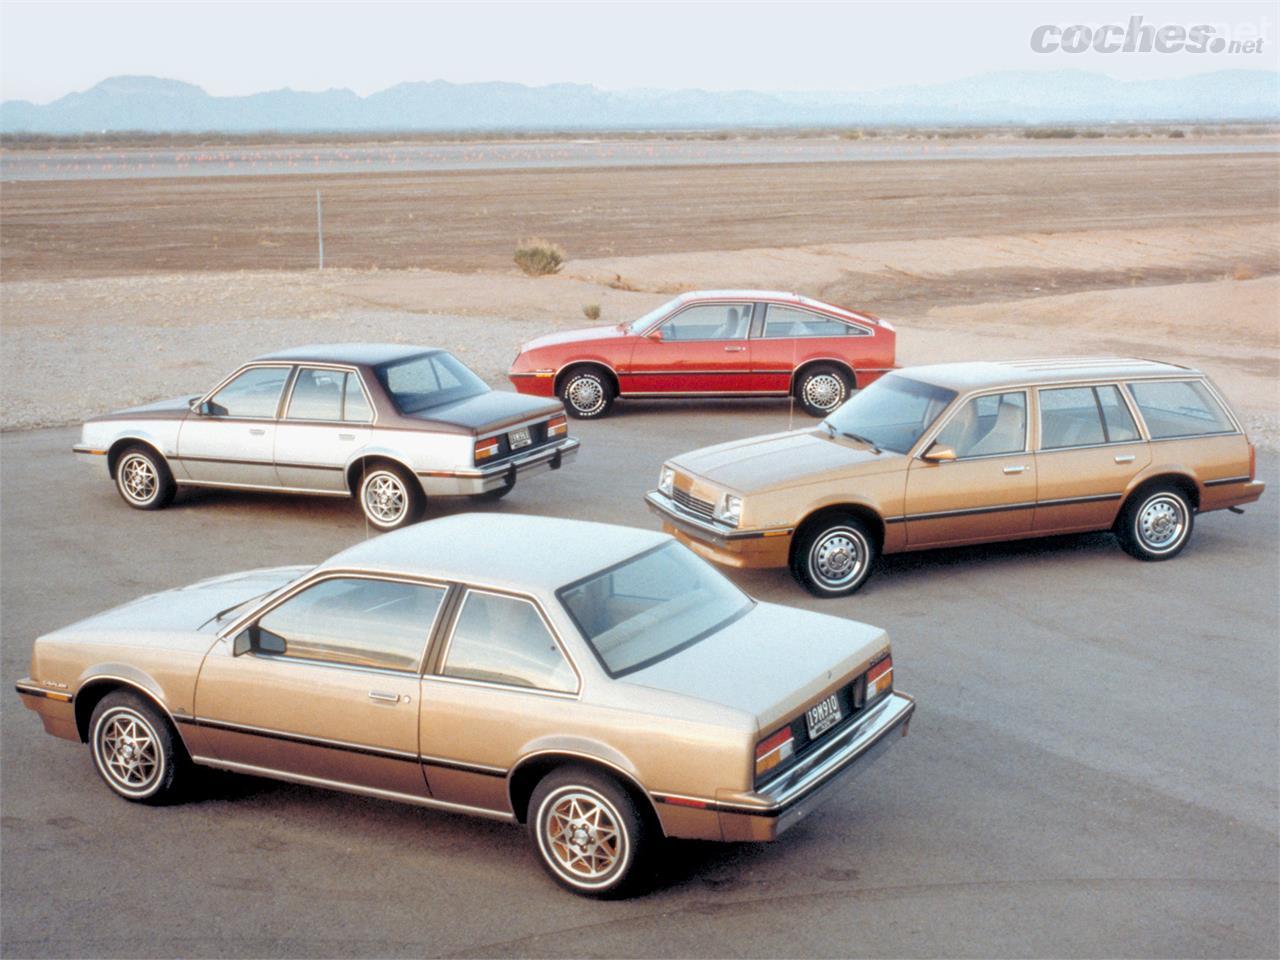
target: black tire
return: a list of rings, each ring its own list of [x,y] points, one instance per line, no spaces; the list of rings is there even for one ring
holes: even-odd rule
[[[1195,511],[1185,493],[1175,485],[1160,485],[1141,490],[1130,497],[1117,519],[1115,531],[1123,549],[1133,557],[1146,561],[1161,561],[1171,559],[1179,554],[1187,544],[1193,532]]]
[[[832,598],[849,595],[860,589],[870,575],[878,556],[877,544],[866,524],[854,517],[844,514],[831,514],[805,526],[797,537],[792,549],[791,570],[794,578],[814,595],[823,598]]]
[[[361,472],[357,495],[360,506],[368,523],[383,532],[400,529],[417,521],[424,510],[426,498],[416,477],[398,465],[390,463],[376,463],[367,467]]]
[[[165,460],[154,449],[142,444],[128,446],[120,455],[115,466],[115,481],[118,492],[128,505],[138,510],[159,510],[170,504],[176,492],[176,485]]]
[[[578,895],[606,899],[618,898],[638,892],[647,876],[651,852],[650,827],[625,789],[613,778],[579,766],[565,766],[552,771],[535,788],[528,807],[527,823],[533,845],[545,869],[560,884]],[[570,818],[575,813],[582,818],[578,831]]]
[[[117,690],[106,695],[95,707],[89,723],[89,745],[95,769],[112,791],[127,801],[159,806],[179,799],[189,777],[191,764],[184,748],[166,717],[147,699],[131,691]]]
[[[562,377],[558,392],[568,414],[578,419],[596,419],[606,416],[612,408],[615,394],[610,378],[598,367],[585,366],[572,369]]]
[[[847,371],[833,364],[817,364],[805,370],[795,383],[794,393],[797,400],[806,413],[816,417],[826,417],[837,409],[852,395],[853,383]]]

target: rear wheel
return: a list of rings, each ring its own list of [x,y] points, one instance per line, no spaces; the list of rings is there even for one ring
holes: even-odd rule
[[[562,381],[558,394],[569,414],[580,419],[601,418],[609,413],[614,399],[614,391],[610,380],[600,369],[593,367],[582,367],[569,371]]]
[[[1184,492],[1173,486],[1163,486],[1140,492],[1129,500],[1118,519],[1116,533],[1124,550],[1136,558],[1148,561],[1157,561],[1170,559],[1182,551],[1191,536],[1194,525],[1194,511]]]
[[[805,370],[797,382],[795,388],[796,398],[806,412],[815,417],[825,417],[840,407],[851,395],[853,385],[848,373],[839,367],[831,364],[819,364]]]
[[[416,521],[420,515],[425,504],[425,497],[417,480],[401,467],[391,464],[378,464],[367,469],[363,475],[359,490],[360,505],[368,522],[384,532],[399,529]]]
[[[141,510],[156,510],[167,506],[173,499],[176,489],[172,475],[163,458],[151,448],[143,445],[133,445],[124,450],[117,462],[115,479],[118,491],[128,505]]]
[[[535,847],[545,868],[557,882],[578,894],[601,898],[622,896],[638,888],[649,853],[648,829],[633,800],[615,779],[581,767],[562,767],[547,775],[537,786],[530,800],[528,826]]]
[[[791,567],[794,578],[816,596],[830,598],[852,594],[861,587],[869,576],[878,553],[874,539],[863,522],[851,516],[838,514],[823,518],[811,524],[798,535],[792,554]]]
[[[103,697],[91,715],[89,741],[95,768],[114,793],[130,801],[151,804],[161,804],[176,799],[183,785],[189,762],[181,745],[168,721],[156,707],[142,697],[129,691],[117,690]]]

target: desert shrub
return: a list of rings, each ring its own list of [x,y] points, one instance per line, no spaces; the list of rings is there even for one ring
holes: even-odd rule
[[[514,260],[524,273],[531,276],[539,276],[553,274],[560,270],[565,260],[564,250],[558,245],[540,237],[533,237],[522,240],[517,246],[514,256]]]
[[[1036,127],[1023,130],[1023,137],[1031,139],[1068,139],[1075,138],[1079,132],[1074,128],[1067,127],[1055,128]]]
[[[1258,276],[1257,272],[1247,265],[1241,264],[1236,266],[1231,275],[1231,278],[1236,281],[1242,281],[1256,279]]]
[[[582,311],[585,317],[591,321],[595,321],[599,319],[601,315],[601,308],[599,304],[589,304],[582,307]]]
[[[1171,138],[1185,138],[1186,134],[1184,130],[1180,129],[1174,129],[1169,132],[1168,137]]]

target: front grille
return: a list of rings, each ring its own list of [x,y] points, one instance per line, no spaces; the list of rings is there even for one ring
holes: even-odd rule
[[[695,497],[686,491],[676,488],[673,491],[673,499],[681,507],[688,512],[708,520],[714,519],[714,504]]]

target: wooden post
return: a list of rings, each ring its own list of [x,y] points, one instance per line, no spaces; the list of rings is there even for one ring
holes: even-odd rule
[[[321,272],[324,267],[324,254],[322,213],[321,194],[317,188],[316,195],[317,229],[318,245],[318,268]]]

